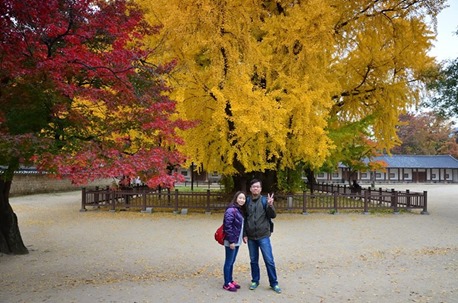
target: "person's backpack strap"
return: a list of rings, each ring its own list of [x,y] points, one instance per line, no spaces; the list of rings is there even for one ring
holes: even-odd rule
[[[267,198],[265,196],[261,196],[261,200],[264,210],[266,210],[267,206]]]

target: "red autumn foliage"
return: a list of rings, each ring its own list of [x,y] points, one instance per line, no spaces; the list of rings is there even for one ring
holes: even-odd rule
[[[58,0],[41,1],[29,0],[5,0],[0,3],[0,139],[0,164],[8,167],[31,163],[58,176],[70,177],[75,183],[81,184],[94,179],[124,175],[132,177],[140,176],[151,186],[171,186],[179,176],[170,175],[171,168],[182,163],[184,157],[174,148],[183,141],[177,136],[176,130],[191,127],[192,123],[171,117],[175,114],[175,102],[167,97],[166,77],[172,70],[177,62],[153,63],[154,52],[143,45],[142,38],[161,30],[150,26],[144,21],[142,11],[130,1]]]

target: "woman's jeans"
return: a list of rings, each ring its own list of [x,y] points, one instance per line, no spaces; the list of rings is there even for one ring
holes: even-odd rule
[[[233,281],[233,268],[239,248],[239,246],[236,246],[233,250],[231,249],[227,246],[225,246],[225,261],[223,269],[224,275],[224,285],[226,285],[231,282]]]
[[[259,249],[260,249],[264,260],[267,271],[270,286],[273,287],[278,285],[276,270],[271,246],[270,237],[266,237],[261,239],[255,240],[248,239],[248,246],[250,258],[252,281],[253,282],[259,283],[260,278],[259,257]]]

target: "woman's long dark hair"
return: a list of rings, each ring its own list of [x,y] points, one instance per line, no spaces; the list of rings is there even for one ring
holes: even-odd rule
[[[245,204],[242,206],[241,206],[237,203],[237,199],[240,194],[244,194],[246,196],[245,192],[241,191],[237,191],[234,195],[227,208],[236,207],[234,208],[239,208],[242,212],[242,214],[245,214]]]

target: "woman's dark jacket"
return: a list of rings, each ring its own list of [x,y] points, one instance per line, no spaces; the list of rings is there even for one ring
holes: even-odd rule
[[[242,228],[244,217],[241,208],[237,205],[233,204],[226,209],[224,216],[224,230],[226,235],[225,238],[229,243],[238,243]]]

